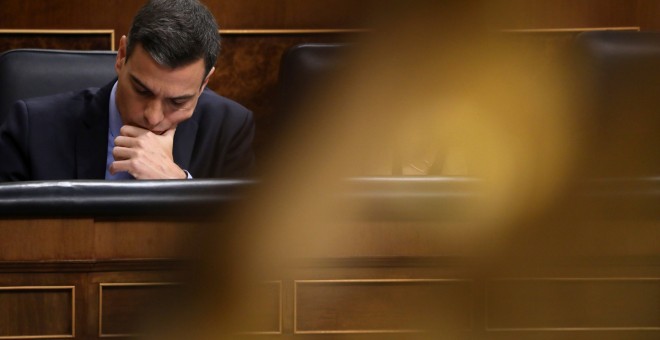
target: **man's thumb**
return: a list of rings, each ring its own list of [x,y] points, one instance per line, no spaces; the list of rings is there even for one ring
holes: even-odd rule
[[[173,128],[166,131],[162,134],[162,136],[167,137],[173,139],[173,138],[175,134],[176,128]]]

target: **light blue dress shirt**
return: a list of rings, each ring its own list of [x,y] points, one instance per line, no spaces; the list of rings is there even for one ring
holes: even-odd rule
[[[115,98],[116,98],[117,83],[116,81],[110,93],[109,108],[109,126],[108,133],[107,152],[106,167],[105,180],[135,179],[127,172],[119,172],[113,175],[110,173],[109,169],[110,165],[115,161],[112,153],[114,146],[114,139],[119,136],[120,130],[123,124],[117,107]]]

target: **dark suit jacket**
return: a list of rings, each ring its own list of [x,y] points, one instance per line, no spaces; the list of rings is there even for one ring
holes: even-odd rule
[[[105,179],[107,149],[109,102],[113,82],[102,88],[90,88],[77,93],[70,93],[19,101],[14,105],[5,122],[0,125],[0,181],[91,179]],[[254,162],[254,158],[251,145],[254,132],[253,114],[244,107],[205,88],[191,118],[179,124],[174,137],[173,158],[180,167],[189,171],[194,178],[243,177],[249,173]]]

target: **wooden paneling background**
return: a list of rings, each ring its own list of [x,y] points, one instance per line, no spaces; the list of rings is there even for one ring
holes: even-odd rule
[[[279,62],[283,52],[290,46],[305,42],[341,42],[351,38],[351,33],[338,34],[334,30],[356,30],[370,27],[370,20],[383,8],[387,7],[383,1],[317,0],[205,0],[207,5],[217,18],[224,35],[223,54],[217,65],[218,71],[209,86],[221,94],[238,101],[255,112],[257,125],[256,150],[267,142],[276,103]],[[17,48],[106,49],[116,47],[122,35],[127,34],[132,17],[143,1],[127,0],[0,0],[0,51]],[[643,30],[660,28],[660,4],[653,0],[503,0],[498,6],[516,6],[510,17],[502,18],[504,25],[512,29],[539,29],[639,27]],[[88,34],[89,30],[105,30],[115,34]],[[57,30],[80,30],[80,32],[56,33]],[[29,34],[24,30],[37,30]]]
[[[346,40],[346,34],[331,33],[336,30],[351,30],[362,27],[361,19],[367,11],[369,1],[354,2],[345,0],[323,0],[319,1],[291,0],[263,1],[255,0],[204,1],[220,23],[221,31],[229,32],[223,36],[223,53],[217,65],[217,72],[212,79],[210,87],[221,94],[238,101],[255,113],[257,124],[256,149],[267,139],[270,117],[274,112],[279,61],[283,53],[288,47],[305,42],[340,42]],[[0,43],[0,52],[15,48],[106,49],[117,46],[121,36],[127,34],[133,15],[144,2],[131,0],[106,1],[98,0],[2,0],[0,18]],[[70,32],[56,34],[53,30],[109,30],[115,33],[113,37]],[[27,29],[37,31],[27,33]]]
[[[574,244],[590,245],[628,256],[629,245],[647,245],[648,251],[640,255],[646,260],[629,267],[609,265],[542,271],[536,279],[514,279],[477,283],[477,287],[486,292],[486,298],[470,296],[472,284],[459,266],[428,264],[427,258],[451,258],[459,252],[458,243],[438,232],[426,224],[365,224],[348,228],[346,240],[353,240],[318,257],[346,259],[316,266],[304,266],[294,277],[268,284],[261,310],[268,311],[252,329],[266,333],[376,333],[374,338],[381,338],[383,331],[405,332],[418,327],[418,322],[446,320],[448,324],[481,332],[484,327],[504,333],[501,338],[519,339],[521,331],[566,331],[569,338],[591,338],[595,331],[613,330],[625,338],[656,339],[660,329],[658,299],[657,222],[652,221],[636,229],[634,224],[610,229],[620,232],[608,234],[595,227]],[[2,220],[0,294],[0,336],[48,336],[90,338],[135,332],[126,321],[134,305],[169,287],[166,283],[175,281],[169,260],[178,256],[176,243],[189,239],[190,225],[171,226],[160,221],[34,220]],[[288,47],[303,42],[334,42],[350,40],[358,29],[368,28],[371,17],[383,5],[383,1],[323,0],[205,0],[224,32],[223,53],[209,87],[255,111],[257,122],[257,149],[267,142],[271,120],[275,111],[280,56]],[[126,32],[142,0],[0,0],[0,51],[16,48],[112,49]],[[566,43],[577,31],[593,28],[638,27],[642,30],[660,30],[660,0],[502,0],[500,6],[517,6],[517,11],[504,19],[509,29],[577,29],[568,33],[526,32],[555,46]],[[435,296],[448,302],[445,310],[431,310],[428,320],[416,318],[406,297],[411,296],[422,301]],[[580,320],[575,313],[586,306],[598,306],[598,312]],[[562,303],[549,314],[533,313],[561,298]],[[464,299],[488,302],[464,311]],[[356,300],[366,309],[360,314],[349,314]],[[603,235],[600,242],[592,242],[588,235]],[[43,310],[60,311],[47,316],[36,313]],[[626,292],[635,292],[628,300],[619,299]],[[636,238],[622,237],[632,229]],[[364,243],[355,235],[370,235]],[[577,301],[574,296],[587,296]]]

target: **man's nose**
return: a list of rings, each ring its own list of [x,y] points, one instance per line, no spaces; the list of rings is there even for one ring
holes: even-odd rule
[[[159,124],[163,120],[164,116],[162,109],[162,103],[158,100],[151,100],[146,107],[144,113],[144,118],[145,122],[149,127],[153,127]]]

